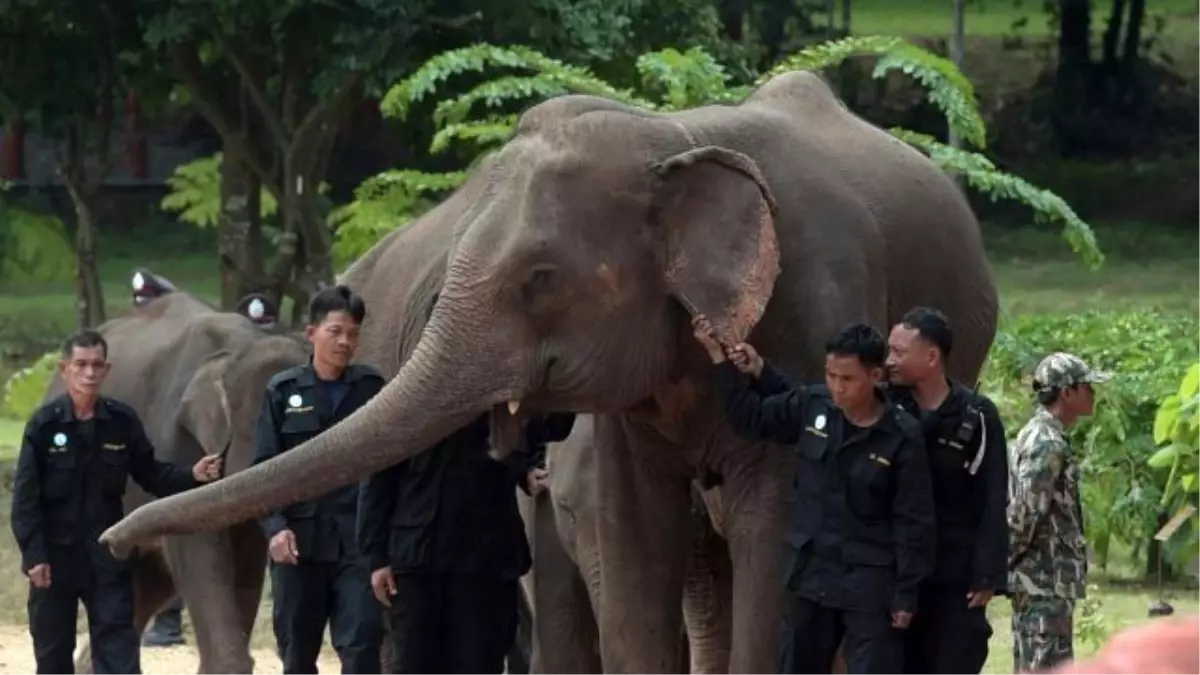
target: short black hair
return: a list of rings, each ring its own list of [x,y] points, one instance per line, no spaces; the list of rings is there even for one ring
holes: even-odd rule
[[[324,321],[328,314],[335,312],[345,312],[353,319],[356,324],[362,324],[365,317],[365,304],[362,298],[351,290],[348,286],[340,285],[324,289],[316,294],[309,303],[309,325],[317,325]]]
[[[93,329],[84,329],[68,336],[61,344],[61,355],[63,359],[70,359],[75,348],[82,348],[87,349],[97,347],[101,347],[105,360],[107,360],[108,348],[107,342],[99,332]]]
[[[915,307],[908,312],[901,318],[901,323],[908,328],[915,329],[921,338],[937,347],[943,358],[949,357],[953,346],[953,334],[947,318],[944,313],[934,308],[928,307]]]
[[[839,356],[855,356],[866,368],[884,367],[887,353],[887,346],[886,341],[880,331],[871,325],[858,323],[847,325],[841,329],[826,342],[825,348],[826,354],[831,354]]]

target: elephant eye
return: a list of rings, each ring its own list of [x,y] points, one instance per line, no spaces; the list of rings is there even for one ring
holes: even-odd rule
[[[530,309],[538,312],[547,311],[558,305],[558,301],[565,291],[561,274],[553,265],[544,264],[535,266],[528,274],[525,281],[521,287],[521,293]]]
[[[539,268],[532,271],[529,280],[529,284],[535,288],[544,288],[550,285],[554,277],[554,272],[548,268]]]

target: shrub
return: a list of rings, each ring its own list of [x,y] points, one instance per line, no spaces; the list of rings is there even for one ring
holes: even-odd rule
[[[12,375],[4,385],[3,399],[0,403],[0,416],[21,420],[27,420],[42,402],[48,386],[58,364],[59,356],[58,352],[48,352],[32,364]]]
[[[1193,315],[1167,313],[1149,309],[1126,313],[1103,311],[1055,315],[1025,315],[1003,322],[983,376],[982,389],[998,403],[1009,437],[1013,438],[1032,412],[1030,377],[1040,358],[1056,350],[1074,353],[1094,367],[1114,371],[1113,380],[1097,387],[1096,413],[1070,430],[1073,446],[1081,453],[1082,493],[1088,538],[1102,570],[1107,564],[1110,546],[1114,539],[1127,543],[1139,562],[1159,522],[1167,470],[1151,466],[1147,461],[1157,452],[1153,429],[1161,400],[1178,390],[1181,375],[1198,360],[1200,329]]]

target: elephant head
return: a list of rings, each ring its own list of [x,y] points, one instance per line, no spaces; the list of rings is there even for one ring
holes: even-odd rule
[[[657,392],[698,352],[692,339],[688,313],[704,312],[727,343],[743,340],[762,315],[780,270],[773,218],[776,203],[755,161],[731,148],[700,144],[678,118],[650,114],[591,96],[567,96],[535,106],[523,115],[513,138],[481,164],[464,187],[450,197],[458,216],[447,255],[444,282],[419,342],[394,379],[372,401],[337,426],[283,456],[231,478],[139,509],[103,536],[116,552],[147,536],[216,529],[325,492],[415,455],[482,413],[491,411],[494,427],[517,429],[529,410],[594,412],[627,409]],[[388,297],[366,297],[369,313],[385,312],[402,303]]]
[[[270,378],[279,372],[303,363],[306,357],[304,348],[295,338],[286,336],[264,336],[233,349],[223,349],[208,356],[185,386],[176,415],[176,424],[198,445],[200,452],[210,454],[221,453],[225,461],[223,471],[227,476],[251,466],[255,429],[263,393]]]

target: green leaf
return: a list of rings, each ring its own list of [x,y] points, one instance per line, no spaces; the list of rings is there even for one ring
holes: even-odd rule
[[[1188,370],[1180,385],[1178,395],[1182,399],[1189,399],[1195,397],[1200,391],[1200,363],[1196,363],[1191,365]]]
[[[19,283],[35,282],[64,281],[72,278],[76,262],[74,246],[68,238],[63,222],[57,215],[31,211],[7,205],[0,200],[0,281]]]
[[[1176,459],[1178,455],[1178,446],[1174,445],[1170,445],[1159,449],[1147,460],[1147,464],[1154,468],[1159,469],[1170,467]]]
[[[1155,444],[1163,444],[1170,438],[1178,418],[1181,401],[1178,396],[1170,396],[1163,400],[1155,416],[1153,436]]]
[[[60,357],[57,352],[48,352],[29,366],[13,374],[5,384],[3,400],[0,404],[0,412],[10,418],[24,420],[30,417],[41,403],[57,367]]]

